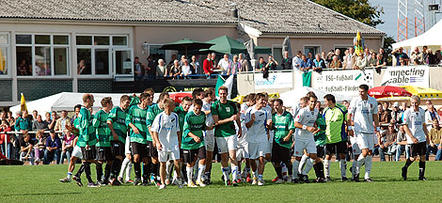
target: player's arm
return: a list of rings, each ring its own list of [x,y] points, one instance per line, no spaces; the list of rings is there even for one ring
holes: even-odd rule
[[[131,127],[131,128],[135,134],[140,134],[139,130],[138,129],[132,122],[132,118],[133,118],[131,110],[127,115],[126,118],[126,122],[127,126]]]
[[[158,134],[159,132],[158,125],[154,124],[157,122],[159,122],[159,119],[155,118],[154,123],[153,121],[151,135],[153,140],[153,144],[155,144],[155,145],[158,150],[162,150],[162,146],[159,140]]]
[[[410,137],[413,142],[413,143],[417,143],[418,141],[413,135],[410,129],[409,128],[408,124],[404,124],[404,130],[409,137]]]
[[[114,109],[112,109],[108,117],[106,122],[113,136],[114,141],[117,141],[118,140],[118,136],[115,131],[113,127],[113,122],[116,117],[116,110]]]
[[[423,130],[425,134],[426,138],[426,142],[427,144],[431,142],[431,140],[429,138],[429,133],[425,123],[424,122],[422,128],[423,126]]]
[[[240,117],[240,113],[238,112],[237,111],[235,121],[239,129],[238,128],[238,133],[237,137],[240,138],[242,135],[242,131]]]
[[[247,128],[251,128],[255,120],[255,116],[254,112],[253,114],[249,112],[248,112],[246,116],[246,121],[245,119],[246,125]]]

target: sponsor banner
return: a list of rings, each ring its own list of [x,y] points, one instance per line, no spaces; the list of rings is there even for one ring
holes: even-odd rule
[[[357,96],[359,93],[358,89],[359,85],[363,84],[367,84],[370,88],[374,86],[373,77],[374,70],[367,70],[363,71],[357,70],[345,70],[341,71],[324,71],[321,73],[317,73],[315,72],[312,76],[312,87],[315,89],[321,90],[328,93],[346,96],[346,98],[351,98]],[[323,98],[319,98],[320,100]]]
[[[382,80],[381,86],[417,86],[427,88],[429,88],[429,66],[401,66],[399,67],[388,67],[384,73]]]
[[[255,76],[255,89],[275,89],[288,88],[292,88],[293,86],[293,73],[291,72],[286,72],[284,73],[270,73],[268,78],[266,79],[262,78],[263,73],[256,73]]]

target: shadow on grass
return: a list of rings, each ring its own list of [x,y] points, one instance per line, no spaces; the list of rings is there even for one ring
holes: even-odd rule
[[[80,192],[54,192],[52,193],[48,192],[46,193],[23,193],[11,194],[7,194],[3,195],[4,197],[13,196],[37,196],[46,195],[53,196],[64,195],[81,194]]]

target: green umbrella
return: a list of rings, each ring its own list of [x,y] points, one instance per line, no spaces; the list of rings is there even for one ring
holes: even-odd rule
[[[240,42],[225,35],[206,42],[210,43],[214,43],[214,45],[209,48],[209,51],[228,54],[234,54],[245,53],[246,51],[246,47]]]
[[[271,55],[272,53],[272,52],[271,48],[262,46],[256,46],[255,49],[255,53],[258,54],[266,54]]]
[[[206,49],[213,45],[215,43],[206,42],[202,42],[185,38],[186,39],[184,39],[169,43],[167,43],[161,46],[160,49],[165,50],[173,50],[184,51],[187,56],[188,51],[190,51],[202,49]]]

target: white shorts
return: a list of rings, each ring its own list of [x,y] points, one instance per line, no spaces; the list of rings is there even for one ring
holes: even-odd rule
[[[270,154],[269,147],[269,142],[263,142],[259,143],[249,143],[249,158],[252,159],[257,159],[260,157],[264,157],[267,155],[265,154]]]
[[[358,133],[357,134],[357,143],[360,149],[366,149],[373,150],[374,148],[374,134]]]
[[[130,136],[128,136],[126,137],[125,148],[125,154],[131,154],[130,149]]]
[[[235,135],[230,135],[232,136],[224,137],[215,137],[218,149],[218,153],[220,154],[227,153],[232,150],[236,150],[238,145],[237,136]]]
[[[82,159],[83,159],[81,148],[79,146],[75,145],[73,149],[71,157],[72,156],[77,157],[77,158]]]
[[[180,150],[165,151],[161,151],[157,150],[158,152],[158,158],[160,162],[164,162],[178,160],[180,159]]]
[[[249,158],[248,147],[248,143],[242,143],[244,144],[239,144],[237,149],[236,154],[237,161],[241,161],[243,159],[247,159]]]
[[[314,140],[312,135],[311,139],[295,139],[294,152],[294,156],[299,157],[300,157],[304,154],[304,150],[305,150],[310,154],[316,154],[317,152],[315,141]]]
[[[204,137],[204,142],[206,150],[206,151],[210,151],[212,152],[214,151],[215,143],[214,131],[212,130],[207,130],[206,132],[205,130]]]

